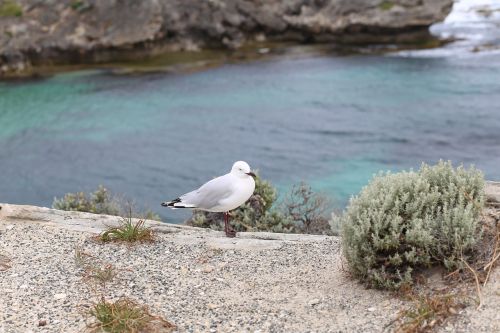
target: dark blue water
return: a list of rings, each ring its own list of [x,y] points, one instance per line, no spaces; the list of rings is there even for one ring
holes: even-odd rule
[[[283,58],[247,64],[233,64],[192,74],[150,74],[131,76],[120,76],[98,71],[69,73],[38,81],[0,83],[0,202],[50,206],[55,196],[80,190],[89,191],[102,184],[135,200],[140,205],[150,207],[160,212],[166,220],[183,218],[190,214],[163,210],[158,206],[161,201],[175,197],[228,170],[235,160],[245,160],[265,178],[271,180],[283,193],[291,184],[303,180],[335,197],[342,206],[351,194],[355,194],[379,170],[399,170],[405,168],[418,168],[422,161],[433,163],[440,159],[449,159],[456,163],[475,164],[490,179],[500,179],[500,59],[495,56],[479,56],[472,58],[417,58],[373,56],[323,57],[300,59]]]

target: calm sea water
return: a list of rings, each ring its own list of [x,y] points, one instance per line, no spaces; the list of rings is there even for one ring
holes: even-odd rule
[[[467,57],[411,55],[333,57],[321,56],[292,59],[286,57],[265,61],[242,64],[230,64],[217,68],[189,74],[152,74],[121,76],[102,71],[86,71],[63,74],[37,81],[0,83],[0,202],[51,206],[54,197],[80,190],[91,191],[101,184],[161,213],[165,220],[177,221],[188,216],[187,212],[161,210],[160,201],[173,198],[228,170],[235,160],[246,160],[284,193],[293,183],[303,180],[336,198],[339,206],[344,205],[350,195],[357,193],[378,170],[396,170],[419,167],[422,161],[433,163],[441,159],[451,159],[454,163],[475,164],[490,179],[500,179],[500,57],[486,52]]]

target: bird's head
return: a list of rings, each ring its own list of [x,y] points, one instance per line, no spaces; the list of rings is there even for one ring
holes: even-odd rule
[[[230,172],[241,177],[250,177],[248,176],[255,178],[256,176],[251,170],[250,166],[246,162],[242,161],[238,161],[234,163]]]

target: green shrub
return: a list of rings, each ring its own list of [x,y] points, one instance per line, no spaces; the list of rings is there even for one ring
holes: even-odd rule
[[[379,8],[385,11],[390,10],[394,5],[395,4],[391,1],[383,1],[379,4]]]
[[[128,216],[129,211],[131,208],[131,203],[114,195],[103,186],[99,185],[98,189],[91,194],[87,194],[83,192],[71,193],[65,194],[63,198],[59,199],[55,198],[52,205],[53,208],[68,211],[77,211],[119,216]],[[161,218],[155,213],[150,210],[145,211],[135,215],[132,217],[161,221]]]
[[[21,6],[16,2],[13,0],[0,0],[0,17],[19,17],[23,15],[23,10]]]
[[[281,212],[270,209],[277,198],[277,192],[270,182],[263,180],[258,176],[256,179],[256,185],[254,193],[246,203],[231,212],[230,222],[236,231],[260,231],[283,232],[292,232],[296,229],[293,221],[285,216]],[[222,230],[224,225],[224,220],[223,213],[213,213],[201,211],[194,211],[192,217],[185,223],[192,226],[210,228],[217,230]]]
[[[395,289],[407,284],[412,284],[414,270],[436,264],[443,264],[448,270],[461,266],[461,257],[466,258],[480,238],[479,215],[484,204],[484,179],[482,173],[472,168],[466,170],[462,166],[454,169],[450,162],[440,161],[436,166],[430,166],[423,164],[419,171],[379,174],[365,187],[357,197],[352,198],[347,209],[341,217],[343,252],[353,274],[373,287]]]

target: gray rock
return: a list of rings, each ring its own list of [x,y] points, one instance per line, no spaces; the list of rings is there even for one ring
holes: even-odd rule
[[[265,36],[269,39],[299,41],[388,42],[419,40],[428,34],[427,29],[431,24],[443,20],[451,9],[453,0],[323,0],[319,1],[301,0],[271,0],[263,2],[240,0],[120,0],[85,0],[78,2],[67,0],[56,1],[16,0],[23,7],[22,17],[0,17],[0,76],[4,73],[28,72],[34,66],[43,64],[88,63],[138,58],[164,51],[197,50],[204,47],[218,47],[237,48],[259,36]]]

